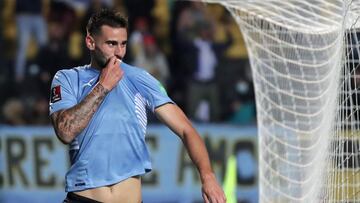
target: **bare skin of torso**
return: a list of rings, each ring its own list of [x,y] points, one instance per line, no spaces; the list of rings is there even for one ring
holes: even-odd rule
[[[127,179],[118,183],[113,185],[90,189],[82,191],[74,192],[76,194],[89,198],[102,202],[107,203],[141,203],[142,200],[141,195],[141,180],[139,176],[135,176]]]

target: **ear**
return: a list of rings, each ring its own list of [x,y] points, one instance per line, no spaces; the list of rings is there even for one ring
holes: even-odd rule
[[[86,46],[87,46],[89,50],[94,50],[95,48],[95,40],[89,35],[87,35],[85,39]]]

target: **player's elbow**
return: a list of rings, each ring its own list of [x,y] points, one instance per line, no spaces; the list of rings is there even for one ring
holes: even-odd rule
[[[63,123],[53,123],[54,128],[55,132],[56,135],[59,140],[64,144],[70,144],[73,140],[75,136],[75,133],[70,129],[64,127]]]
[[[181,130],[178,134],[178,135],[183,142],[188,140],[192,138],[195,134],[196,136],[196,132],[193,128],[189,127],[187,128],[185,128]]]
[[[64,121],[67,119],[64,119],[63,114],[64,111],[58,111],[60,112],[55,112],[55,113],[51,115],[51,119],[54,130],[57,137],[63,144],[70,144],[73,140],[75,138],[76,132],[66,124],[70,122],[68,122]]]
[[[67,145],[71,143],[73,139],[68,138],[70,137],[64,136],[60,136],[62,137],[58,136],[59,140],[64,144]]]
[[[56,129],[58,130],[54,130],[56,131],[56,135],[60,141],[64,144],[66,144],[66,145],[71,143],[73,141],[73,137],[75,137],[70,133],[72,132],[64,132],[60,130]]]

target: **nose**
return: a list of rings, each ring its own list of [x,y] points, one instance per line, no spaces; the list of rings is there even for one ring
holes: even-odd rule
[[[116,46],[115,50],[113,51],[115,51],[114,55],[121,59],[124,57],[126,49],[124,46],[120,45],[119,45],[117,46]]]

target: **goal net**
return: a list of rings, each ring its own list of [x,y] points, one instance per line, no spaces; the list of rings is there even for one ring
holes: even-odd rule
[[[247,47],[254,81],[257,112],[259,143],[259,170],[260,202],[360,202],[360,163],[359,154],[360,142],[359,121],[360,115],[359,108],[360,96],[358,92],[360,87],[359,50],[360,36],[358,18],[360,14],[360,1],[334,0],[210,0],[209,3],[219,3],[228,9],[236,20],[242,32]]]

